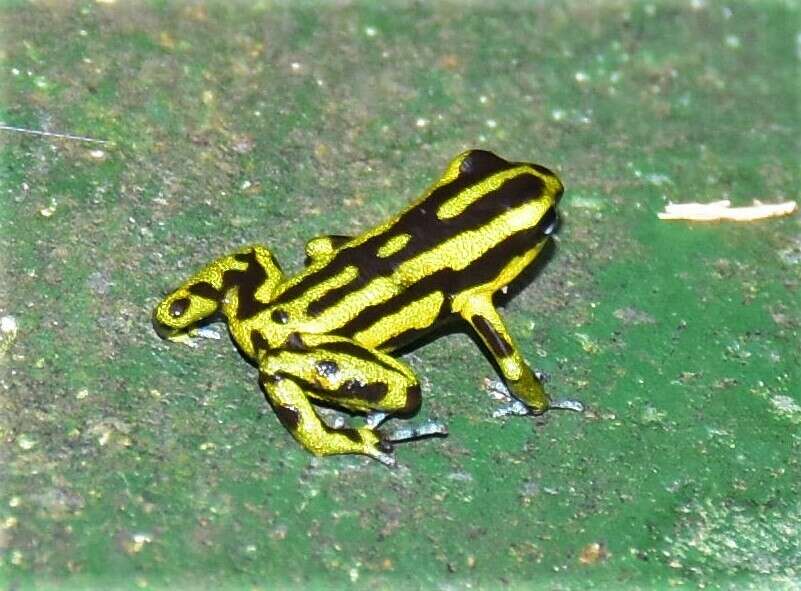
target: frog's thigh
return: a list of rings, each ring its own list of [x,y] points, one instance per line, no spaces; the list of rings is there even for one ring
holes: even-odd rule
[[[327,335],[298,335],[305,347],[302,351],[282,350],[272,355],[265,362],[265,370],[272,374],[287,375],[308,386],[306,390],[312,398],[350,410],[362,412],[375,411],[404,416],[414,414],[421,404],[421,390],[417,379],[409,367],[396,359],[377,350],[365,347],[349,339]]]
[[[490,351],[499,367],[511,392],[535,412],[545,412],[550,406],[550,400],[541,383],[524,360],[506,327],[503,320],[491,301],[491,293],[475,293],[458,301],[459,307],[457,312],[471,325]]]
[[[304,390],[290,378],[262,374],[261,383],[272,406],[280,421],[299,443],[316,455],[349,454],[363,454],[373,457],[386,464],[392,464],[392,458],[389,454],[391,447],[383,442],[378,433],[368,428],[352,429],[334,429],[325,424],[319,417],[310,403]]]

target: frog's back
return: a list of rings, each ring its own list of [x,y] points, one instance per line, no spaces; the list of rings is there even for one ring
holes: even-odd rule
[[[281,303],[306,298],[306,316],[321,330],[352,338],[364,344],[390,350],[407,342],[448,315],[451,300],[461,292],[493,282],[510,261],[534,256],[555,223],[554,206],[563,189],[559,179],[546,168],[534,164],[511,163],[489,152],[474,150],[458,156],[439,181],[421,198],[393,219],[344,244],[325,262],[312,267],[285,286],[274,302]]]

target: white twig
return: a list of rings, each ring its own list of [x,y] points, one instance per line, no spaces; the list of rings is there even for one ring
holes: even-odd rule
[[[88,142],[102,144],[109,144],[114,142],[81,136],[28,129],[0,124],[0,130],[4,130],[39,136]]]
[[[769,204],[764,204],[755,200],[753,206],[737,207],[732,208],[729,200],[721,200],[709,203],[669,203],[663,212],[658,213],[659,218],[665,220],[714,221],[728,220],[733,221],[751,221],[790,215],[797,210],[797,203],[793,201]]]

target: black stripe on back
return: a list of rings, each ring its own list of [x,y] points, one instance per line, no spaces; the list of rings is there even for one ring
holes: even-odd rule
[[[359,314],[331,332],[335,334],[351,338],[357,333],[368,328],[381,319],[436,291],[441,292],[447,296],[456,294],[469,288],[492,282],[508,261],[525,253],[546,237],[543,232],[545,226],[539,222],[536,226],[519,231],[489,249],[465,268],[459,271],[449,268],[443,268],[423,278],[407,288],[401,293],[381,303],[365,307]],[[446,316],[450,311],[446,297],[438,313],[438,320]]]
[[[367,263],[372,259],[377,259],[377,251],[387,240],[400,234],[408,233],[413,235],[405,247],[410,246],[418,234],[425,234],[425,225],[431,226],[432,218],[436,221],[436,212],[440,206],[470,186],[491,175],[507,169],[514,165],[489,152],[474,150],[462,162],[459,175],[453,181],[437,188],[421,203],[405,212],[387,233],[379,234],[356,246],[343,248],[323,267],[307,275],[298,283],[290,287],[275,299],[277,303],[292,301],[302,296],[313,286],[324,282],[336,275],[349,265],[356,265],[360,270],[360,275],[366,274],[372,278],[374,271],[381,271],[380,275],[392,274],[380,269],[375,269]],[[360,284],[358,277],[354,286],[356,290],[365,284],[363,279]],[[419,228],[422,232],[410,232],[407,228]],[[322,305],[317,313],[322,312]]]
[[[246,264],[245,270],[230,269],[223,272],[221,294],[233,287],[238,287],[238,298],[237,319],[242,320],[254,316],[267,308],[267,304],[256,299],[255,294],[258,289],[268,278],[266,270],[259,264],[255,250],[250,252],[234,254],[234,258],[238,261]]]
[[[319,272],[321,281],[334,276],[349,266],[354,266],[359,270],[356,278],[347,284],[330,290],[308,305],[307,313],[317,317],[348,294],[359,290],[376,277],[391,276],[399,265],[426,251],[430,250],[461,233],[479,229],[493,219],[507,211],[518,207],[542,194],[545,189],[544,184],[539,177],[531,174],[521,174],[505,182],[497,189],[486,194],[471,204],[460,215],[440,220],[435,213],[442,203],[440,199],[428,199],[404,213],[387,233],[372,238],[360,245],[340,250],[324,269]],[[388,257],[377,257],[377,250],[388,240],[403,233],[411,236],[404,247]],[[312,276],[308,276],[301,282],[280,296],[279,301],[296,292],[301,285],[311,285]]]

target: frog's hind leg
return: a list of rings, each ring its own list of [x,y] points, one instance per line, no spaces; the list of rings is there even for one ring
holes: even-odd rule
[[[268,399],[282,424],[302,446],[316,455],[349,454],[362,454],[370,456],[388,466],[394,465],[395,461],[391,453],[391,443],[383,440],[379,433],[369,428],[351,429],[333,429],[322,421],[311,404],[306,392],[289,377],[262,374],[261,382]]]
[[[315,344],[317,353],[322,355],[321,366],[315,365],[315,370],[332,368],[331,363],[348,377],[337,381],[336,376],[327,376],[335,380],[325,385],[323,390],[312,395],[318,400],[337,405],[354,412],[366,412],[366,424],[368,428],[376,428],[387,419],[393,416],[409,417],[417,413],[421,405],[422,399],[420,386],[416,376],[407,365],[391,356],[376,349],[365,347],[347,338],[328,335],[306,335],[306,342]],[[385,440],[393,442],[407,441],[426,437],[448,435],[447,427],[440,422],[428,420],[417,424],[406,424],[389,429],[385,434]],[[385,389],[385,395],[379,395]]]
[[[375,349],[365,347],[350,339],[337,336],[294,333],[284,347],[264,353],[258,362],[263,376],[282,376],[301,387],[303,394],[309,399],[368,415],[366,428],[356,430],[375,433],[387,448],[391,442],[447,434],[446,428],[437,422],[428,422],[419,426],[391,431],[388,435],[379,436],[376,427],[388,416],[409,416],[417,412],[422,400],[419,382],[409,367],[396,359]],[[324,453],[363,453],[377,457],[366,451],[333,451]],[[265,380],[265,390],[270,388],[269,380]],[[303,437],[295,436],[305,445]]]
[[[376,414],[371,422],[378,424],[385,418],[378,414],[410,416],[416,413],[421,404],[422,398],[419,382],[409,367],[396,359],[375,349],[365,347],[352,340],[340,336],[293,333],[285,346],[265,354],[260,363],[262,370],[270,374],[280,373],[293,376],[296,382],[303,384],[311,397],[324,403],[340,407],[351,411]]]

